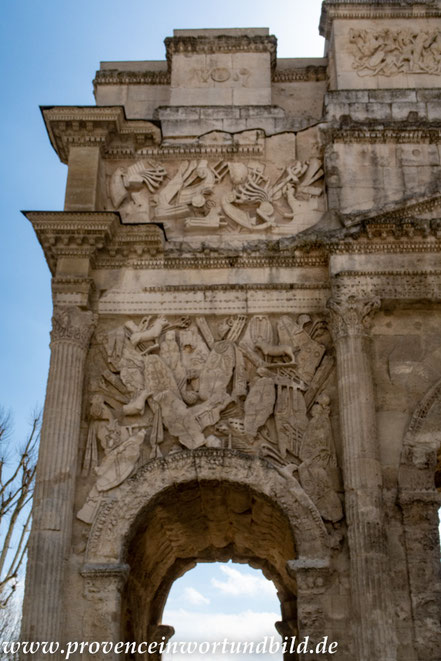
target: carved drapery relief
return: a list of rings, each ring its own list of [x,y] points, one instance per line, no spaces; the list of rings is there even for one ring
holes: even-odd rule
[[[370,30],[350,29],[349,40],[354,58],[353,67],[357,72],[359,76],[369,76],[381,75],[390,77],[401,73],[408,74],[422,73],[439,75],[441,71],[441,31],[439,30],[395,29],[385,28],[379,31]]]
[[[202,234],[223,231],[231,233],[270,233],[278,235],[295,234],[318,221],[325,209],[323,189],[323,165],[321,159],[313,158],[304,162],[293,160],[282,170],[272,171],[261,161],[235,162],[220,160],[212,163],[205,159],[181,162],[178,166],[165,168],[162,164],[140,161],[127,168],[117,168],[110,178],[110,197],[114,208],[119,209],[125,222],[146,222],[157,221],[165,223],[168,230],[184,233]]]
[[[103,368],[99,378],[92,381],[90,405],[88,413],[89,429],[83,461],[83,476],[89,480],[94,473],[95,479],[85,504],[77,515],[88,524],[93,521],[103,493],[119,486],[141,463],[186,449],[191,451],[202,447],[231,449],[265,458],[279,468],[288,485],[307,494],[325,520],[336,522],[342,518],[341,502],[337,494],[339,478],[330,417],[330,398],[325,391],[335,363],[326,350],[329,340],[325,322],[303,314],[297,317],[286,315],[273,319],[266,315],[224,317],[168,318],[160,316],[148,316],[137,322],[133,320],[100,336]]]

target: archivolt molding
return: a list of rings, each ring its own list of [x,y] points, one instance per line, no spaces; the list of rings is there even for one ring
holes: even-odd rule
[[[201,448],[193,451],[183,451],[146,463],[114,493],[107,496],[102,502],[91,531],[86,552],[85,564],[113,563],[124,562],[124,552],[133,525],[138,515],[146,508],[153,505],[155,501],[165,490],[178,484],[195,481],[225,482],[245,486],[276,503],[289,520],[300,557],[312,557],[327,561],[329,555],[327,531],[316,507],[302,489],[287,489],[285,478],[267,462],[256,457],[246,456],[235,450]]]
[[[399,494],[401,504],[407,504],[421,500],[425,502],[441,502],[441,494],[435,490],[434,475],[437,464],[437,452],[441,445],[441,429],[431,429],[425,434],[426,427],[430,422],[432,416],[436,415],[436,408],[441,406],[441,379],[433,385],[422,399],[414,411],[404,438],[399,473]]]
[[[419,659],[433,659],[438,658],[441,629],[440,621],[441,593],[441,575],[439,558],[438,511],[441,500],[441,494],[436,488],[437,454],[441,446],[441,378],[430,389],[422,399],[414,411],[404,438],[398,478],[398,499],[402,510],[404,537],[406,548],[408,575],[409,580],[415,641]]]

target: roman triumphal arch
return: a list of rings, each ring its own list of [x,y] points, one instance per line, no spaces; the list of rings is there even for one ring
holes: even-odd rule
[[[54,307],[49,371],[28,562],[22,631],[24,641],[152,641],[171,638],[173,622],[162,622],[163,610],[172,582],[199,561],[235,560],[257,566],[276,584],[281,606],[278,634],[338,641],[336,655],[309,653],[285,657],[347,661],[439,661],[441,645],[440,549],[437,528],[441,478],[441,2],[419,2],[326,0],[319,26],[327,44],[323,59],[277,59],[276,40],[267,29],[177,30],[167,40],[164,62],[104,62],[95,77],[96,107],[43,107],[43,114],[51,143],[68,170],[64,212],[27,211],[51,270]]]

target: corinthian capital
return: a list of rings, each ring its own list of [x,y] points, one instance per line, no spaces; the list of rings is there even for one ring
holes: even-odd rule
[[[327,303],[327,306],[330,311],[331,322],[330,327],[334,340],[349,336],[367,336],[371,325],[374,314],[381,304],[379,297],[363,298],[358,298],[355,296],[349,296],[345,298],[330,299]]]
[[[69,307],[55,307],[52,319],[51,344],[61,341],[78,344],[82,349],[87,349],[92,334],[96,324],[96,317],[92,312],[79,309],[78,307],[71,306]]]

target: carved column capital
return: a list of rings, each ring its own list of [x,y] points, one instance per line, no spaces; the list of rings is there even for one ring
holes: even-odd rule
[[[381,302],[378,297],[366,298],[359,298],[353,295],[343,298],[328,299],[327,306],[330,311],[331,322],[330,329],[334,339],[335,340],[350,336],[367,336],[371,325],[374,313],[380,308]]]
[[[73,306],[68,307],[55,307],[52,319],[51,344],[59,342],[68,342],[76,344],[83,349],[87,349],[93,332],[96,325],[96,316],[90,311],[85,311]]]
[[[105,600],[106,593],[116,590],[119,594],[123,588],[128,576],[130,568],[127,564],[90,564],[84,566],[80,572],[85,580],[85,596],[88,598]]]

